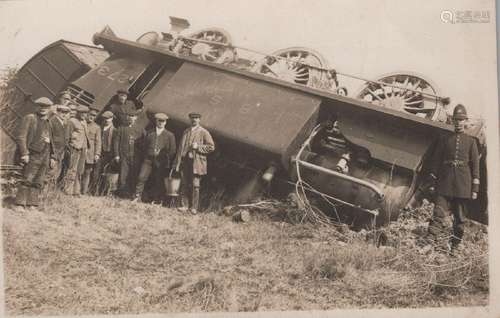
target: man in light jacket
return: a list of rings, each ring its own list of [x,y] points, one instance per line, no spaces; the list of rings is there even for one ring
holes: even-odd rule
[[[58,104],[55,112],[49,119],[49,123],[51,130],[51,137],[53,148],[53,152],[51,156],[50,164],[47,176],[48,190],[51,191],[56,189],[58,181],[59,181],[62,173],[63,161],[68,142],[66,131],[67,119],[68,121],[70,109],[67,105]]]
[[[81,192],[81,180],[85,166],[86,152],[89,146],[87,122],[86,121],[89,110],[87,106],[79,105],[76,110],[76,117],[69,119],[66,132],[69,139],[69,160],[68,169],[64,181],[64,193],[71,195],[80,196]]]
[[[191,213],[196,214],[199,208],[200,187],[202,176],[207,174],[207,155],[211,153],[215,150],[215,145],[211,134],[204,128],[200,124],[201,118],[201,114],[197,113],[190,113],[189,116],[191,123],[191,127],[187,128],[183,133],[176,157],[174,165],[177,172],[181,171],[182,181],[182,205],[181,210],[185,210],[190,209]],[[188,203],[186,208],[186,196]]]
[[[86,154],[85,169],[82,178],[82,194],[87,194],[89,191],[89,186],[91,193],[95,191],[97,181],[94,177],[94,171],[96,164],[99,160],[101,155],[101,129],[95,121],[97,114],[97,110],[91,109],[86,119],[87,123],[87,129],[89,144]]]

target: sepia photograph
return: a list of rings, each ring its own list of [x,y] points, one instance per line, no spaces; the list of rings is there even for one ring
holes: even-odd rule
[[[500,259],[499,122],[496,9],[494,0],[379,1],[303,0],[159,0],[137,1],[97,0],[0,1],[0,183],[2,246],[0,301],[5,316],[159,315],[277,317],[376,316],[500,317],[499,278]]]

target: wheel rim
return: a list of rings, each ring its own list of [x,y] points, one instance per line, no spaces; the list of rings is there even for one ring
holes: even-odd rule
[[[137,38],[136,42],[147,45],[156,45],[159,41],[160,37],[158,33],[154,31],[150,31],[150,32],[145,33],[138,38]]]
[[[301,47],[293,47],[280,50],[275,52],[270,56],[266,57],[256,65],[255,70],[259,73],[277,78],[283,80],[316,88],[332,89],[333,82],[329,80],[328,71],[324,70],[328,68],[328,62],[318,53],[310,49]]]
[[[189,50],[190,54],[195,56],[202,60],[207,61],[214,62],[218,63],[223,56],[226,51],[233,50],[225,46],[220,46],[208,43],[199,42],[192,40],[186,39],[188,40],[184,40],[184,47]],[[220,43],[223,44],[231,45],[231,37],[228,32],[222,29],[214,28],[208,28],[195,32],[188,37],[195,39]]]
[[[369,82],[365,84],[357,95],[358,98],[376,105],[401,111],[413,114],[417,116],[434,120],[440,114],[440,110],[444,107],[439,97],[439,92],[431,82],[419,75],[408,73],[394,73],[382,77],[375,82]]]

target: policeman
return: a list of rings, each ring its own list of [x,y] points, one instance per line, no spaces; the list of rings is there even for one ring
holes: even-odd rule
[[[147,134],[145,138],[145,149],[146,157],[141,166],[136,187],[135,198],[134,200],[137,201],[141,198],[144,186],[151,174],[153,174],[154,181],[152,189],[154,191],[153,196],[153,200],[159,202],[163,201],[164,185],[163,181],[167,174],[176,152],[176,144],[174,134],[165,128],[168,117],[165,113],[157,113],[155,116],[155,129]]]
[[[88,144],[88,148],[86,154],[85,169],[82,178],[82,194],[87,194],[90,186],[92,192],[96,191],[95,190],[97,180],[95,178],[94,170],[97,162],[98,162],[101,155],[101,128],[96,124],[95,120],[97,115],[97,111],[95,109],[91,109],[88,114],[86,121],[87,121]]]
[[[117,128],[113,140],[113,152],[115,162],[119,163],[120,169],[119,177],[118,194],[123,197],[128,197],[133,193],[137,167],[138,162],[141,152],[140,148],[145,132],[140,126],[135,124],[137,117],[136,111],[131,109],[127,109],[127,125]]]
[[[467,113],[464,105],[458,104],[454,109],[453,115],[452,119],[455,127],[455,133],[443,136],[438,140],[431,167],[431,176],[436,182],[436,197],[434,210],[432,219],[429,224],[429,235],[439,242],[446,230],[445,218],[450,208],[453,218],[453,235],[449,241],[452,253],[458,247],[462,239],[464,233],[465,205],[468,200],[473,200],[477,199],[479,188],[480,179],[479,172],[479,155],[476,140],[472,137],[464,133],[465,123],[467,119]]]
[[[50,162],[50,168],[47,177],[50,191],[51,190],[55,189],[58,180],[62,173],[63,160],[68,143],[68,139],[66,133],[66,126],[69,119],[70,108],[67,106],[62,104],[58,104],[55,113],[49,119],[49,123],[51,130],[53,151]]]
[[[42,97],[34,101],[38,108],[37,113],[24,116],[21,123],[17,140],[21,157],[21,161],[23,165],[23,177],[18,186],[15,204],[23,207],[30,206],[35,207],[39,205],[39,195],[43,187],[45,175],[49,165],[49,159],[52,151],[50,127],[48,119],[50,108],[53,104],[47,97]]]
[[[196,214],[199,208],[200,185],[202,176],[207,174],[207,160],[206,156],[215,150],[215,146],[212,137],[208,131],[200,125],[201,118],[201,114],[197,113],[190,113],[189,116],[191,123],[191,127],[188,127],[183,133],[178,151],[177,152],[174,167],[178,173],[181,169],[182,181],[182,188],[183,200],[181,210],[188,210],[185,203],[186,195],[188,200],[188,206],[192,214]]]
[[[114,123],[115,127],[120,127],[128,125],[128,119],[127,114],[131,112],[135,112],[136,110],[135,104],[130,100],[128,100],[128,92],[123,89],[118,89],[116,97],[116,101],[109,106],[109,110],[113,113],[115,118]]]
[[[64,192],[69,195],[80,196],[81,192],[81,179],[85,168],[86,152],[89,146],[88,129],[86,120],[89,110],[87,106],[79,105],[76,110],[76,117],[69,120],[66,131],[69,138],[69,160],[68,169],[64,181]]]

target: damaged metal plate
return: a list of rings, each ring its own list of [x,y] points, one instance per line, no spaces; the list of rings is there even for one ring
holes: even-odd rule
[[[283,156],[291,151],[298,137],[304,135],[316,119],[321,99],[304,93],[227,72],[211,69],[205,66],[188,63],[184,63],[177,73],[166,81],[160,80],[143,100],[145,107],[153,111],[167,111],[170,118],[186,124],[189,124],[188,113],[197,111],[203,115],[203,125],[215,134],[253,147],[260,150]]]

